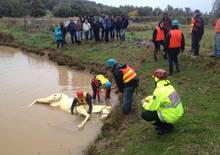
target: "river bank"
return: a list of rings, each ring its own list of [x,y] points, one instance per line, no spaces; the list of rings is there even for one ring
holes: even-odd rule
[[[157,68],[167,68],[167,61],[163,60],[161,55],[157,64],[152,59],[153,48],[124,42],[113,41],[107,44],[103,43],[95,44],[93,42],[83,43],[79,46],[68,45],[62,49],[56,50],[55,45],[49,32],[45,34],[27,34],[19,29],[6,30],[14,39],[14,43],[8,42],[13,46],[20,46],[40,55],[47,55],[56,62],[61,65],[67,65],[73,68],[85,69],[95,73],[102,73],[112,78],[112,76],[109,70],[105,67],[105,63],[108,58],[112,57],[116,58],[119,63],[128,63],[133,66],[137,67],[141,81],[140,86],[134,98],[133,108],[133,112],[131,116],[125,117],[121,114],[121,107],[116,108],[109,120],[105,124],[102,129],[102,133],[98,137],[95,142],[91,144],[86,152],[88,154],[139,154],[162,154],[200,154],[204,153],[213,154],[219,154],[220,150],[219,146],[220,140],[220,127],[218,122],[220,112],[218,106],[220,100],[219,95],[220,85],[219,81],[220,65],[219,60],[208,58],[206,53],[195,60],[190,60],[190,54],[186,52],[180,56],[181,72],[169,78],[180,94],[184,104],[185,112],[184,117],[176,125],[175,133],[160,137],[155,134],[154,128],[139,118],[143,109],[140,104],[140,100],[147,95],[151,94],[154,88],[154,83],[151,77],[152,72]]]

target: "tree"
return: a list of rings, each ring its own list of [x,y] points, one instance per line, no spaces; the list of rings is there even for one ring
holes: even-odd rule
[[[213,4],[212,14],[216,16],[220,13],[220,0],[215,0]]]
[[[56,7],[55,6],[54,10],[53,14],[54,12],[54,16],[63,17],[68,17],[73,15],[72,9],[70,5],[62,3],[60,4]]]
[[[41,0],[31,0],[30,7],[29,6],[30,10],[29,15],[35,17],[40,17],[46,15],[46,9]]]

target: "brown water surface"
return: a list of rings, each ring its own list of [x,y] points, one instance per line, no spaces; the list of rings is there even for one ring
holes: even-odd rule
[[[57,92],[62,92],[73,98],[76,89],[83,88],[84,91],[91,92],[90,83],[92,75],[85,72],[73,71],[65,67],[60,67],[43,57],[41,57],[31,54],[24,53],[18,49],[8,47],[0,46],[0,154],[5,155],[53,155],[73,155],[81,154],[83,149],[95,138],[100,129],[102,124],[95,113],[83,129],[79,130],[77,126],[83,119],[49,107],[50,106],[37,105],[27,108],[25,106],[31,103],[35,99],[48,96]]]

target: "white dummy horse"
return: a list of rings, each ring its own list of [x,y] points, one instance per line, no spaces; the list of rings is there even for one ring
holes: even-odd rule
[[[73,98],[71,98],[66,95],[62,93],[56,93],[47,97],[38,99],[33,101],[29,106],[30,106],[37,103],[47,104],[54,107],[57,107],[63,111],[70,113],[71,113],[71,107],[73,100]],[[107,119],[112,109],[112,107],[111,106],[101,105],[93,105],[92,113],[100,113],[100,119],[103,120]],[[76,106],[74,109],[74,113],[80,114],[84,116],[85,116],[85,118],[78,126],[79,128],[83,127],[88,120],[89,120],[90,116],[91,115],[87,113],[89,105],[80,105],[80,106]]]

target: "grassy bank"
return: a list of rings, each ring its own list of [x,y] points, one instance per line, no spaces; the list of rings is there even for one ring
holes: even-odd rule
[[[52,32],[40,33],[25,33],[21,27],[6,27],[8,26],[0,23],[0,32],[7,32],[13,36],[16,44],[40,50],[48,49],[55,50],[49,54],[56,54],[56,60],[59,60],[59,64],[74,65],[75,62],[70,62],[78,60],[76,65],[83,64],[92,65],[96,72],[107,72],[107,68],[103,66],[108,58],[113,57],[122,63],[127,63],[138,67],[138,71],[141,81],[138,91],[134,98],[133,109],[132,115],[125,117],[121,115],[121,108],[117,108],[112,117],[103,128],[103,132],[89,148],[86,154],[118,154],[131,155],[138,154],[142,155],[149,154],[220,154],[220,114],[219,102],[220,100],[220,64],[219,60],[208,58],[205,53],[199,58],[195,60],[191,60],[188,51],[180,56],[181,66],[181,72],[169,78],[181,96],[184,104],[185,112],[184,117],[177,123],[174,133],[162,136],[158,136],[151,125],[141,120],[140,115],[142,111],[140,100],[147,95],[152,93],[154,85],[151,75],[156,68],[167,68],[167,61],[163,60],[161,55],[158,63],[153,62],[152,57],[153,48],[138,45],[134,42],[123,42],[115,41],[107,44],[103,43],[96,44],[92,42],[87,43],[83,43],[79,46],[69,44],[64,48],[56,52],[52,34]],[[214,42],[211,38],[215,37],[210,28],[203,37],[204,48],[210,48]],[[149,30],[146,32],[132,32],[139,40],[141,35],[146,34],[150,37]],[[72,56],[76,59],[67,59]],[[64,55],[66,59],[59,58]],[[128,39],[130,36],[129,32],[128,32]],[[144,62],[142,58],[146,59]]]

